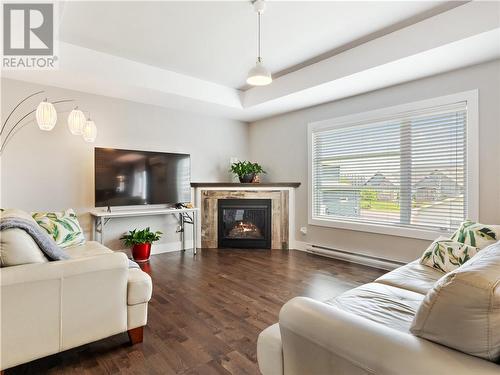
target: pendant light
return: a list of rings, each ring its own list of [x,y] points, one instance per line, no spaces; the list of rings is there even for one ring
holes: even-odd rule
[[[83,131],[83,128],[86,122],[86,119],[84,113],[76,107],[70,112],[70,113],[68,117],[68,127],[70,131],[73,135],[82,135]]]
[[[96,138],[97,134],[97,129],[95,123],[89,118],[86,122],[83,128],[83,139],[87,142],[94,142]]]
[[[46,131],[51,131],[56,124],[57,120],[57,113],[55,108],[53,104],[49,102],[46,99],[40,103],[37,107],[35,115],[37,123],[40,129]]]
[[[253,3],[254,10],[257,12],[258,18],[258,55],[257,59],[256,66],[251,69],[248,74],[246,82],[250,85],[255,86],[264,86],[270,84],[272,81],[272,77],[270,72],[263,64],[261,53],[261,16],[265,9],[265,4],[264,0],[255,0]]]

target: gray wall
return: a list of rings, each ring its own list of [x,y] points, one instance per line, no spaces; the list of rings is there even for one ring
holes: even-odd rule
[[[500,60],[487,63],[357,96],[255,122],[250,125],[250,154],[253,159],[261,163],[268,173],[264,178],[276,181],[300,181],[302,184],[296,194],[296,226],[295,235],[297,240],[370,255],[405,261],[409,261],[419,257],[429,242],[415,239],[307,225],[308,210],[307,179],[307,124],[312,122],[440,96],[473,89],[479,89],[480,141],[480,221],[487,223],[500,223]],[[303,226],[308,226],[308,234],[304,236],[298,230]]]
[[[93,206],[93,146],[152,150],[190,153],[192,157],[192,181],[228,181],[230,177],[227,171],[230,157],[250,158],[261,163],[268,172],[264,179],[276,181],[299,181],[303,183],[296,193],[296,240],[397,260],[408,261],[419,256],[429,241],[314,226],[308,226],[308,234],[304,236],[299,233],[300,226],[307,226],[307,124],[311,122],[439,96],[479,88],[480,131],[480,220],[489,223],[500,223],[500,61],[495,61],[334,102],[290,113],[250,124],[230,120],[207,117],[111,98],[2,79],[2,118],[22,97],[42,88],[51,99],[74,98],[84,110],[89,110],[98,127],[98,136],[96,144],[87,144],[81,138],[70,135],[66,127],[66,117],[72,105],[58,105],[60,113],[58,124],[52,132],[42,132],[32,123],[21,130],[7,147],[1,161],[1,207],[18,207],[29,211],[40,210],[59,210],[69,207],[76,208],[87,232],[91,229],[88,212]],[[148,225],[166,232],[162,247],[173,248],[177,246],[178,237],[174,232],[176,223],[170,218],[129,219],[111,224],[107,244],[114,248],[122,247],[116,239],[123,231],[136,227]]]
[[[51,100],[71,98],[84,110],[88,110],[98,129],[96,144],[85,143],[82,138],[70,134],[67,128],[67,116],[73,104],[62,104],[57,106],[59,114],[56,127],[50,132],[42,132],[33,122],[26,125],[7,146],[1,160],[1,206],[21,208],[28,211],[43,210],[60,210],[71,207],[77,210],[89,238],[90,217],[87,213],[94,205],[93,146],[104,147],[191,153],[192,181],[226,181],[231,179],[228,172],[230,157],[248,158],[248,125],[242,122],[209,117],[111,98],[51,87],[46,87],[13,80],[2,79],[1,94],[2,122],[18,101],[31,93],[43,89]],[[168,248],[174,247],[179,236],[174,233],[176,222],[171,218],[150,218],[121,220],[108,226],[109,235],[107,244],[114,248],[123,246],[116,239],[125,230],[148,225],[166,232],[162,243]],[[23,114],[35,107],[38,101],[32,100],[30,105],[22,107],[18,113]]]

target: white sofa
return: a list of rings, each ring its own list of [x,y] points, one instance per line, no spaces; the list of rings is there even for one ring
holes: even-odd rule
[[[409,330],[416,313],[427,292],[444,274],[415,261],[388,273],[371,283],[363,285],[329,300],[322,302],[302,297],[294,298],[284,305],[279,316],[279,323],[265,329],[258,338],[257,353],[259,366],[263,375],[300,375],[346,374],[350,375],[365,374],[404,375],[423,374],[486,375],[500,374],[500,366],[496,364],[429,341],[411,334]],[[498,287],[494,293],[500,292]]]
[[[124,253],[111,251],[93,240],[82,245],[65,249],[72,259],[67,260],[19,265],[1,268],[0,273],[1,332],[0,369],[5,369],[123,332],[128,331],[130,340],[133,344],[142,341],[143,328],[147,322],[147,308],[152,292],[152,284],[150,276],[139,269],[130,269],[127,257]]]

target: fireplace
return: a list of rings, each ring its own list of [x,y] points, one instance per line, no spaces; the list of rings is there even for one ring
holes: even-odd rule
[[[252,248],[271,249],[271,199],[218,199],[218,248]]]

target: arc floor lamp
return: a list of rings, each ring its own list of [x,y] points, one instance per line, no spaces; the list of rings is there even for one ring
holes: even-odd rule
[[[35,121],[41,131],[51,131],[55,126],[58,118],[55,104],[70,102],[74,102],[74,99],[64,99],[51,102],[46,98],[38,104],[38,106],[22,116],[12,125],[13,121],[9,122],[12,118],[16,116],[18,108],[24,103],[37,96],[46,92],[42,90],[31,94],[20,101],[12,110],[3,123],[0,130],[0,153],[2,153],[8,143],[15,135],[15,134],[25,126]],[[94,142],[97,135],[97,129],[95,123],[90,118],[85,116],[84,112],[76,106],[70,113],[68,117],[68,128],[71,134],[79,136],[81,135],[86,142]],[[35,114],[35,120],[27,120],[31,114]]]

